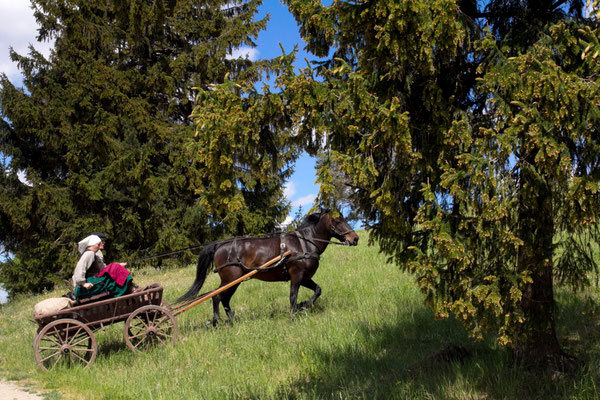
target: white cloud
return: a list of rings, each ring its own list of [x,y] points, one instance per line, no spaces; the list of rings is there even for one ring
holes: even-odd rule
[[[26,174],[27,173],[23,170],[18,170],[17,172],[17,176],[20,181],[26,185],[31,187],[32,186],[33,186],[31,182],[27,179]]]
[[[290,182],[284,186],[284,191],[283,193],[287,200],[290,201],[294,196],[297,192],[296,186],[294,182]]]
[[[258,49],[245,46],[243,46],[233,50],[231,54],[226,56],[227,59],[230,59],[247,58],[252,61],[256,61],[258,58],[259,53]]]
[[[293,222],[293,218],[291,216],[287,216],[286,218],[279,226],[280,229],[284,229],[290,224]]]
[[[292,204],[293,207],[297,207],[301,206],[303,207],[307,205],[312,205],[314,202],[317,196],[316,194],[309,194],[293,201]]]
[[[47,58],[54,43],[40,42],[36,40],[38,26],[33,15],[33,11],[28,0],[0,0],[0,71],[6,74],[9,79],[14,83],[22,79],[16,64],[10,60],[9,49],[12,46],[17,53],[24,55],[28,54],[30,43]]]

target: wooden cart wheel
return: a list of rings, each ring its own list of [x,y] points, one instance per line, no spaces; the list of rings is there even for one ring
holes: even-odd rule
[[[62,363],[77,365],[83,365],[85,369],[94,362],[97,354],[97,346],[95,337],[91,329],[81,322],[73,319],[61,319],[52,322],[45,326],[36,336],[34,342],[34,351],[37,364],[43,370],[48,370]]]
[[[125,324],[124,334],[127,345],[132,351],[136,352],[157,344],[164,344],[170,342],[175,343],[178,335],[178,328],[174,317],[170,311],[163,307],[155,305],[149,305],[138,308],[128,318]]]

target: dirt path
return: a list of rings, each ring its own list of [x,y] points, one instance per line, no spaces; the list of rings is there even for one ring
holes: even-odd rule
[[[14,383],[0,380],[0,399],[5,400],[43,400],[43,396],[42,398],[41,395],[33,393],[33,390],[26,389],[19,386]]]

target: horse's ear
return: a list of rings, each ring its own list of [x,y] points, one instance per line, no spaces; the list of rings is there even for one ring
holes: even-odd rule
[[[309,214],[306,218],[306,220],[307,222],[315,224],[319,222],[320,218],[320,214],[314,213],[313,214]]]
[[[342,214],[335,208],[328,207],[326,208],[321,208],[321,213],[322,215],[329,214],[330,217],[334,219],[339,217]]]

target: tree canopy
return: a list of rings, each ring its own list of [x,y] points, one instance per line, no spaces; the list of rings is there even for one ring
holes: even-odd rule
[[[331,203],[336,185],[331,164],[343,174],[352,190],[352,201],[374,239],[400,265],[414,272],[427,301],[440,318],[453,313],[477,338],[489,331],[497,332],[500,343],[512,346],[522,358],[535,363],[560,360],[562,354],[555,332],[553,283],[556,275],[567,282],[587,272],[573,262],[578,257],[559,257],[565,242],[590,232],[597,224],[599,168],[599,28],[597,15],[584,16],[582,1],[492,1],[486,2],[445,0],[391,1],[334,1],[329,7],[316,0],[287,0],[286,4],[297,20],[307,49],[320,59],[297,71],[293,66],[293,53],[282,55],[276,68],[275,90],[266,87],[262,93],[239,81],[243,94],[224,84],[198,105],[196,113],[221,109],[224,98],[260,104],[263,109],[277,107],[277,116],[286,115],[295,141],[310,152],[323,145],[330,154],[319,170],[320,203]]]
[[[211,174],[220,174],[218,168],[207,173],[197,152],[208,150],[217,164],[231,156],[233,149],[221,148],[221,154],[195,139],[191,117],[196,87],[204,89],[228,77],[253,82],[260,78],[262,65],[245,58],[232,59],[229,54],[240,46],[255,46],[254,40],[267,23],[267,19],[255,19],[261,1],[129,0],[33,0],[32,4],[39,27],[39,40],[55,40],[55,45],[48,60],[32,47],[28,55],[10,54],[24,75],[24,88],[17,88],[3,74],[0,78],[0,152],[4,159],[0,176],[0,241],[5,253],[14,257],[0,267],[0,282],[11,292],[41,290],[70,275],[77,257],[74,243],[93,231],[103,231],[111,238],[110,258],[126,259],[178,249],[212,240],[226,234],[241,234],[271,230],[287,213],[287,204],[283,201],[282,185],[289,172],[286,157],[274,157],[281,145],[279,141],[262,141],[264,147],[236,164],[237,172],[227,183],[243,192],[241,196],[226,199],[227,185],[213,186]],[[232,217],[229,211],[216,206],[215,200],[238,204],[237,213]],[[244,145],[233,141],[232,146]]]
[[[281,188],[299,151],[326,152],[317,165],[321,205],[332,206],[345,184],[344,200],[353,206],[382,250],[401,266],[412,271],[436,316],[456,315],[476,338],[494,331],[500,343],[512,346],[523,359],[544,363],[561,361],[562,353],[555,331],[555,278],[580,288],[596,263],[576,244],[586,237],[597,241],[600,167],[600,62],[599,2],[586,5],[580,0],[533,1],[417,0],[335,0],[327,7],[318,0],[284,0],[297,21],[308,51],[319,59],[297,70],[295,49],[273,60],[256,63],[227,57],[233,48],[252,42],[267,21],[254,19],[259,1],[133,0],[129,1],[33,0],[42,39],[57,39],[49,61],[33,50],[28,57],[12,53],[24,73],[26,90],[16,88],[3,76],[0,92],[0,151],[11,158],[0,175],[0,243],[17,257],[0,269],[0,279],[15,291],[49,285],[56,277],[70,273],[74,255],[71,244],[87,231],[102,229],[115,239],[116,255],[181,247],[227,233],[241,234],[269,230],[287,212]],[[269,85],[256,85],[264,74],[273,79]],[[24,171],[29,184],[19,181],[18,172]]]

